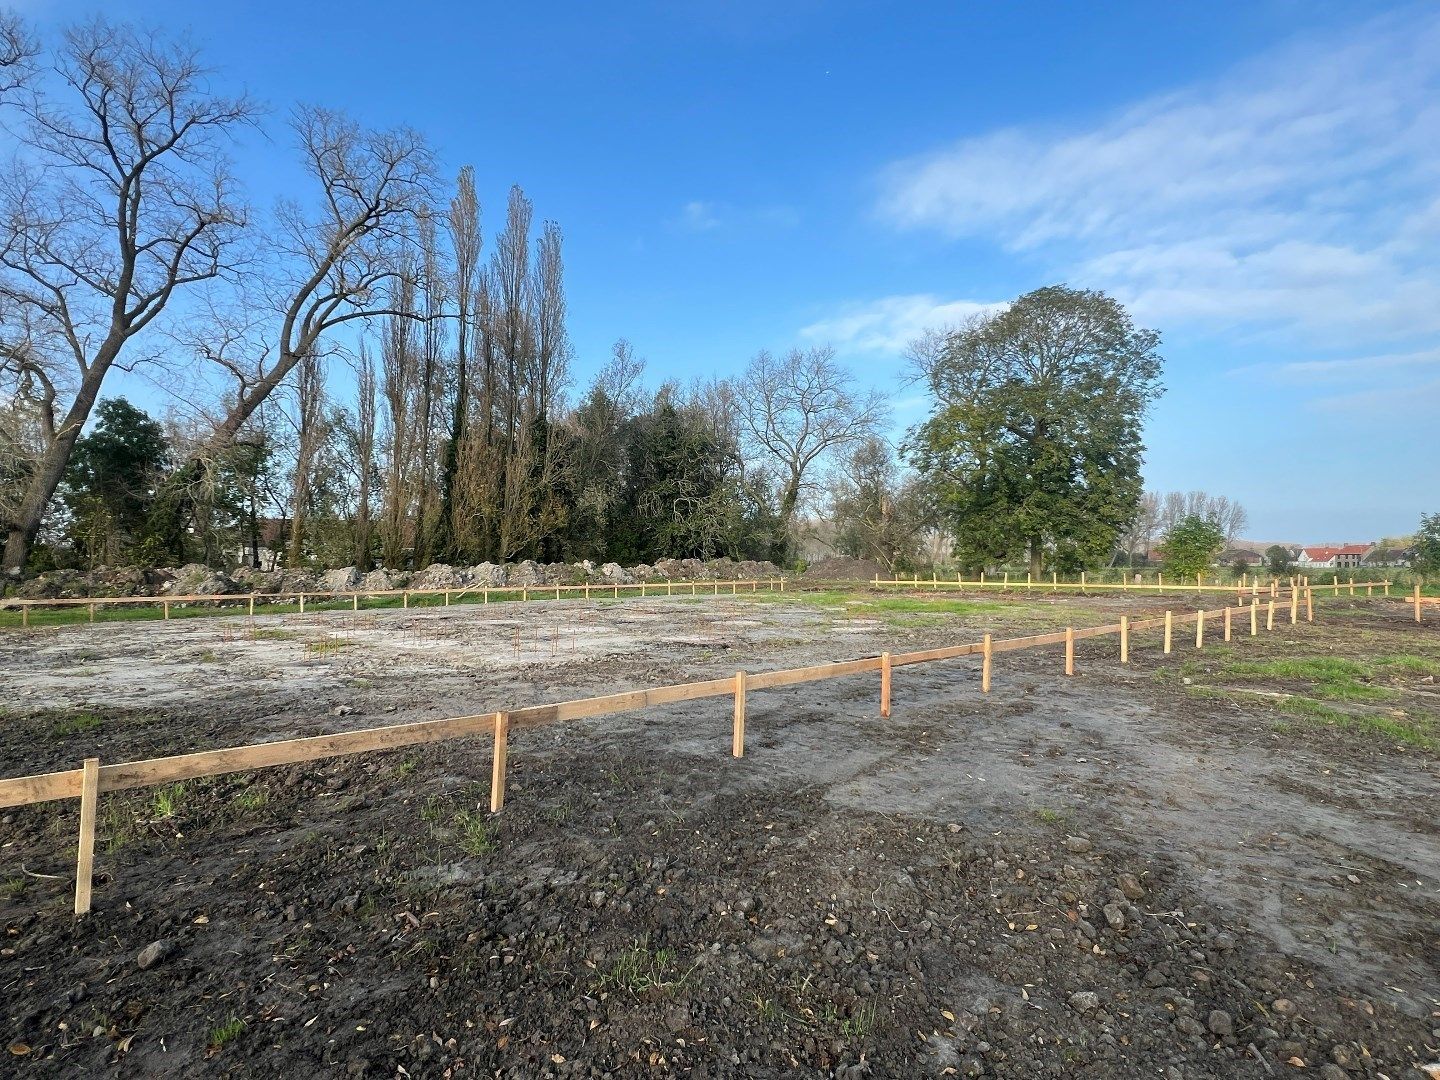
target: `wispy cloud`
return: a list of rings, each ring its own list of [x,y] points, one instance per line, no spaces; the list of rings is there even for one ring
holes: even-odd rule
[[[700,233],[728,229],[756,226],[785,229],[792,228],[799,223],[799,214],[793,207],[782,205],[766,205],[755,207],[740,207],[712,200],[696,199],[685,203],[672,221],[673,226],[683,231]]]
[[[719,227],[721,223],[715,204],[705,200],[694,200],[684,203],[676,223],[681,227],[691,231],[701,232],[712,230]]]
[[[876,300],[844,304],[835,313],[801,328],[803,338],[834,345],[843,351],[900,354],[907,344],[929,328],[960,324],[973,315],[996,310],[1004,306],[1000,303],[965,299],[946,300],[932,294],[890,295]]]
[[[1017,128],[989,133],[893,164],[884,174],[880,213],[898,227],[987,239],[1040,263],[1055,276],[1112,290],[1142,318],[1166,326],[1240,327],[1333,346],[1373,347],[1378,338],[1396,340],[1440,331],[1440,276],[1433,258],[1440,226],[1440,13],[1413,12],[1367,23],[1339,40],[1302,40],[1241,66],[1216,82],[1149,99],[1080,130]]]

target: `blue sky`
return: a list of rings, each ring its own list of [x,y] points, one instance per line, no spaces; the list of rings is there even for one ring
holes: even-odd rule
[[[903,343],[920,330],[1055,281],[1109,290],[1164,336],[1168,390],[1147,427],[1149,486],[1227,493],[1249,507],[1254,538],[1322,542],[1410,531],[1422,510],[1440,509],[1434,425],[1440,400],[1440,6],[1251,0],[1245,3],[685,3],[624,4],[109,3],[106,14],[189,31],[231,85],[243,85],[271,107],[263,131],[236,148],[237,169],[258,205],[305,194],[284,120],[295,101],[344,107],[368,125],[410,124],[430,136],[448,173],[474,164],[491,237],[513,182],[564,228],[576,376],[586,380],[623,335],[649,360],[652,379],[732,373],[759,349],[830,343],[861,378],[891,393],[897,432],[923,416],[923,400],[901,381]],[[57,0],[33,0],[21,7],[42,29],[95,10]]]

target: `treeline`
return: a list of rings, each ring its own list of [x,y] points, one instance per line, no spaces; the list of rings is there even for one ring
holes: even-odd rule
[[[16,153],[0,179],[0,511],[7,573],[46,563],[256,561],[263,547],[290,564],[419,566],[434,560],[784,558],[794,552],[799,512],[832,490],[857,491],[841,479],[862,446],[867,477],[895,455],[877,436],[884,419],[879,397],[859,391],[828,349],[757,355],[737,379],[646,387],[642,363],[623,341],[592,386],[573,385],[560,226],[535,222],[531,202],[514,187],[493,240],[487,239],[472,169],[442,183],[424,138],[410,129],[370,130],[338,111],[308,105],[292,112],[293,137],[310,187],[268,213],[247,204],[225,152],[235,135],[261,119],[248,96],[225,96],[193,47],[102,19],[71,28],[47,51],[15,17],[0,17],[0,98]],[[107,391],[115,372],[141,370],[200,406],[151,416]],[[880,546],[891,545],[888,508],[866,509],[853,498],[856,546],[881,522]]]

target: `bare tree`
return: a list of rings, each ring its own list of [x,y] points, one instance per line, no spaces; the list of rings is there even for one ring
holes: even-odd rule
[[[856,393],[851,375],[836,363],[831,347],[792,351],[778,358],[765,351],[758,353],[735,383],[736,415],[749,449],[771,458],[779,474],[779,517],[782,529],[790,530],[799,504],[812,482],[814,466],[829,454],[848,448],[876,431],[884,415],[884,399],[878,392]]]
[[[6,316],[6,338],[0,346],[0,392],[24,401],[35,417],[43,444],[18,503],[5,518],[4,571],[18,574],[106,378],[124,357],[139,362],[129,345],[163,313],[176,292],[227,273],[227,253],[246,217],[231,182],[222,148],[223,136],[253,115],[248,100],[215,95],[194,49],[97,20],[68,31],[55,59],[59,98],[54,100],[32,88],[21,88],[13,105],[24,117],[18,133],[22,152],[0,181],[0,301]],[[28,47],[13,23],[0,25],[0,49],[20,66]]]
[[[9,92],[17,90],[26,84],[33,73],[33,62],[39,53],[39,46],[22,20],[14,12],[0,11],[0,100]]]
[[[416,219],[427,204],[432,182],[432,155],[420,135],[408,129],[367,131],[341,113],[316,107],[297,109],[294,122],[307,170],[322,191],[318,212],[309,215],[294,205],[281,206],[276,254],[282,278],[270,286],[280,323],[273,336],[253,319],[202,351],[232,374],[238,386],[209,443],[212,451],[230,443],[256,409],[290,376],[305,357],[321,355],[333,346],[328,337],[343,324],[398,313],[388,303],[391,284],[403,269],[414,265],[402,256],[413,248]],[[415,318],[413,310],[397,314]]]
[[[327,436],[327,426],[324,415],[325,393],[322,368],[319,357],[311,355],[304,358],[300,364],[296,388],[296,454],[292,490],[292,519],[288,564],[294,567],[303,565],[305,555],[306,527],[308,521],[317,456]]]

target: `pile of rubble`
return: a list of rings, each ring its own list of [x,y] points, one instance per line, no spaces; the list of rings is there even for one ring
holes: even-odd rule
[[[313,592],[378,591],[396,589],[435,589],[576,584],[636,584],[641,582],[779,579],[781,572],[772,562],[721,560],[671,559],[625,568],[613,562],[597,566],[594,562],[542,564],[527,560],[516,564],[483,563],[467,567],[436,563],[416,572],[378,569],[363,573],[354,566],[325,571],[300,569],[257,570],[245,566],[226,573],[198,563],[176,568],[100,568],[90,573],[61,569],[20,582],[12,594],[20,598],[41,599],[129,596],[195,596]]]

